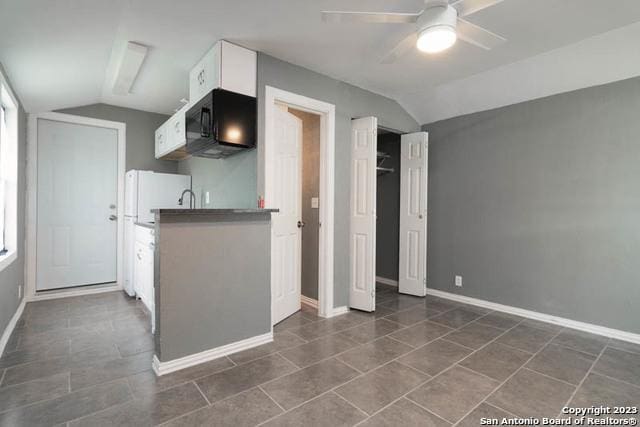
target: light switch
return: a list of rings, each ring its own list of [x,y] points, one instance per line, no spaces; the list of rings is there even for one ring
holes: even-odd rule
[[[313,197],[311,200],[311,208],[318,209],[319,207],[319,198],[317,197]]]

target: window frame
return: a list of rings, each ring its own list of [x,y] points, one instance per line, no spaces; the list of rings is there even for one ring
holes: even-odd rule
[[[4,111],[5,128],[0,140],[0,182],[4,183],[3,193],[4,223],[4,245],[7,251],[0,255],[0,271],[6,269],[17,259],[18,249],[18,183],[19,179],[18,168],[18,114],[19,104],[11,89],[6,78],[0,68],[0,103]]]

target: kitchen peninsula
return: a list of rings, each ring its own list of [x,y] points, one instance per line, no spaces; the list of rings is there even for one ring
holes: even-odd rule
[[[271,213],[278,211],[271,209],[155,209],[155,266],[154,279],[156,320],[154,370],[161,375],[272,340],[271,319],[270,262]]]

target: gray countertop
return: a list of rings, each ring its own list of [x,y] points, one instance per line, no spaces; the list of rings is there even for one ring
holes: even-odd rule
[[[270,209],[248,208],[227,208],[225,209],[153,209],[151,211],[157,214],[184,215],[214,215],[218,214],[222,215],[235,214],[250,214],[271,213],[278,212],[280,209]]]

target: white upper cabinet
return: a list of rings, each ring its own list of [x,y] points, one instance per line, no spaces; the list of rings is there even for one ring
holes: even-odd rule
[[[155,157],[167,160],[180,160],[188,156],[183,149],[186,145],[185,114],[191,104],[186,104],[156,131]]]
[[[167,137],[166,133],[167,123],[166,123],[161,126],[155,131],[155,157],[160,158],[166,152],[167,146]]]
[[[167,151],[170,152],[185,146],[186,142],[185,114],[191,104],[186,104],[167,121],[167,135],[168,144]]]
[[[189,73],[189,95],[190,103],[184,106],[159,128],[156,130],[155,141],[155,157],[167,160],[180,160],[190,157],[184,148],[186,143],[185,114],[189,107],[195,103],[212,90],[218,88],[254,97],[256,96],[257,74],[257,52],[250,50],[222,40],[216,43],[200,60]]]
[[[220,88],[254,97],[256,96],[257,58],[256,52],[222,40],[216,43],[203,57],[190,72],[190,101],[196,102],[213,89]]]

